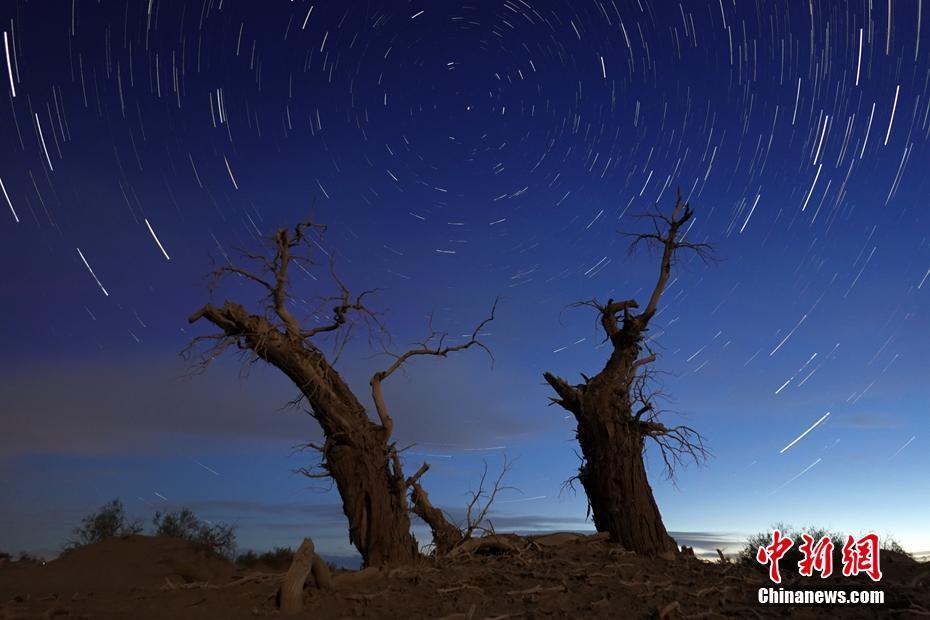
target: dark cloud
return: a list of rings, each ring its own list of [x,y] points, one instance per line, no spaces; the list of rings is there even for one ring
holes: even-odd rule
[[[187,370],[183,363],[168,360],[159,363],[128,358],[118,364],[87,362],[47,366],[40,372],[25,373],[0,386],[5,431],[0,438],[0,447],[9,454],[24,453],[102,454],[170,451],[175,438],[180,435],[205,436],[222,439],[298,440],[315,433],[315,423],[296,412],[279,410],[291,394],[272,381],[238,381],[221,371],[197,376],[186,376]]]
[[[183,507],[187,507],[196,512],[207,512],[221,514],[228,518],[237,515],[245,515],[251,517],[255,515],[273,515],[277,517],[290,516],[303,518],[305,522],[312,519],[314,523],[325,522],[342,524],[346,521],[341,505],[333,503],[275,503],[271,504],[246,500],[220,500],[206,500],[183,503]]]
[[[0,385],[0,412],[4,420],[4,433],[0,434],[0,449],[8,455],[44,453],[96,455],[109,454],[169,453],[180,449],[184,437],[206,437],[216,440],[216,449],[228,448],[229,441],[299,443],[320,437],[319,426],[304,413],[287,406],[297,390],[274,369],[256,366],[248,378],[239,378],[239,367],[234,360],[219,362],[206,373],[191,376],[183,362],[167,358],[159,362],[128,358],[118,363],[72,362],[16,374]],[[541,430],[536,422],[510,412],[519,403],[510,396],[506,377],[494,377],[488,368],[473,376],[469,365],[442,369],[423,362],[406,375],[397,374],[384,389],[398,425],[397,439],[406,443],[437,442],[462,447],[487,444]],[[442,371],[456,371],[463,380],[446,385],[441,382]],[[356,369],[352,384],[367,385],[360,370]],[[367,393],[358,391],[367,405]]]

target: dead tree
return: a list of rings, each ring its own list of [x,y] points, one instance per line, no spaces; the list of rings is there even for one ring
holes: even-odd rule
[[[600,303],[595,299],[574,304],[595,308],[601,328],[613,348],[603,370],[580,385],[571,385],[563,379],[548,372],[543,377],[558,395],[550,400],[572,413],[577,423],[577,437],[583,456],[577,477],[584,488],[597,531],[609,532],[610,539],[633,551],[651,555],[677,550],[675,543],[666,530],[649,484],[644,461],[645,439],[651,439],[658,445],[670,477],[675,466],[686,459],[703,460],[707,455],[701,436],[688,426],[668,426],[658,421],[654,395],[649,392],[647,366],[657,358],[647,345],[646,334],[668,284],[672,266],[681,250],[692,250],[705,260],[712,258],[710,245],[684,241],[684,226],[694,217],[690,204],[683,202],[680,192],[670,217],[657,211],[646,216],[653,225],[653,232],[634,235],[633,247],[640,243],[656,245],[661,253],[659,274],[645,309],[638,313],[639,304],[633,299]]]
[[[382,382],[415,356],[441,356],[473,347],[488,350],[480,339],[481,331],[494,317],[494,311],[474,329],[467,341],[454,345],[446,344],[446,335],[435,331],[415,348],[396,356],[388,369],[375,373],[369,382],[378,420],[374,421],[319,346],[319,337],[336,334],[339,351],[357,318],[380,324],[376,315],[365,306],[365,297],[374,291],[367,291],[353,297],[331,268],[331,276],[338,287],[339,295],[323,299],[333,304],[332,313],[324,323],[311,327],[302,326],[290,309],[289,279],[291,266],[307,270],[314,246],[319,247],[325,227],[308,221],[290,229],[281,229],[268,240],[269,248],[265,254],[243,253],[244,259],[258,265],[253,271],[227,263],[213,273],[216,279],[235,274],[266,292],[260,312],[251,312],[242,305],[228,300],[219,306],[209,303],[189,317],[190,324],[205,319],[220,329],[218,334],[196,338],[191,347],[205,340],[214,343],[201,360],[202,367],[229,347],[235,347],[281,370],[299,389],[312,417],[320,424],[325,439],[322,445],[308,444],[322,454],[319,473],[301,470],[310,477],[332,477],[340,494],[348,522],[350,539],[368,567],[410,562],[420,554],[410,528],[408,490],[418,514],[431,507],[419,487],[419,480],[428,467],[426,463],[411,479],[404,476],[399,451],[392,439],[394,423],[382,393]],[[447,529],[439,510],[428,521],[434,531]]]
[[[486,488],[488,481],[488,467],[486,462],[476,490],[471,492],[471,497],[465,509],[465,516],[460,525],[455,525],[442,510],[433,506],[429,500],[427,494],[415,480],[411,484],[411,496],[414,506],[413,511],[430,526],[433,536],[433,545],[436,555],[445,555],[479,535],[485,536],[494,534],[494,528],[489,516],[490,510],[501,491],[517,489],[503,484],[503,480],[511,468],[511,464],[505,459],[502,468],[490,489]],[[428,469],[428,464],[423,464],[421,471]]]

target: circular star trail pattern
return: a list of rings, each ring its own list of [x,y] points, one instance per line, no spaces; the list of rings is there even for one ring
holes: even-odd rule
[[[311,216],[329,226],[327,240],[339,272],[354,290],[382,286],[378,302],[400,344],[423,334],[427,312],[455,338],[482,317],[496,295],[504,297],[488,341],[499,361],[495,371],[472,359],[467,376],[431,374],[476,411],[472,430],[437,434],[446,451],[539,439],[526,449],[528,466],[557,454],[544,484],[523,473],[530,495],[552,497],[572,469],[571,423],[546,405],[543,369],[571,377],[596,371],[607,353],[589,315],[565,307],[576,299],[647,297],[655,278],[656,256],[628,254],[626,232],[641,231],[648,208],[670,209],[679,190],[697,211],[688,238],[715,244],[720,264],[681,256],[652,334],[673,406],[708,435],[717,457],[706,471],[684,474],[697,489],[721,485],[741,498],[837,490],[850,471],[908,481],[930,464],[920,448],[925,442],[930,251],[925,200],[930,130],[930,29],[922,2],[661,2],[642,0],[427,2],[74,2],[7,2],[1,14],[3,90],[0,225],[8,372],[37,377],[45,363],[170,357],[193,335],[184,318],[208,297],[202,276],[277,228]],[[328,293],[325,270],[295,276],[292,303],[309,323],[327,319],[315,300]],[[458,381],[485,383],[510,399],[489,404]],[[246,301],[260,296],[241,281],[224,285],[222,294]],[[461,416],[438,412],[433,423],[461,430]],[[674,525],[685,499],[665,499]],[[901,504],[906,492],[885,488],[885,501]],[[397,430],[428,444],[429,430],[403,430]],[[431,402],[444,411],[441,388]]]

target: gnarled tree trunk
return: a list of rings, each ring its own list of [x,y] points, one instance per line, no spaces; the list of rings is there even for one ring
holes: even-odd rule
[[[348,519],[350,540],[361,553],[366,565],[376,566],[406,563],[417,557],[419,552],[417,542],[410,531],[409,507],[405,495],[406,487],[401,472],[399,477],[392,469],[388,461],[389,448],[370,433],[363,439],[357,437],[343,445],[336,444],[325,452],[327,470],[335,481],[343,503],[343,509]]]
[[[573,414],[577,423],[577,437],[583,458],[578,477],[586,493],[597,531],[609,532],[610,539],[633,551],[651,555],[677,551],[677,546],[666,530],[648,480],[644,460],[644,445],[646,437],[655,440],[661,449],[668,473],[685,455],[700,459],[706,454],[700,436],[687,426],[669,428],[655,420],[657,413],[646,389],[645,365],[655,360],[654,354],[639,358],[645,344],[645,333],[667,284],[674,255],[678,249],[692,249],[703,255],[707,250],[707,245],[686,243],[679,236],[680,228],[693,216],[690,207],[682,202],[680,193],[672,217],[654,215],[657,233],[641,235],[637,239],[657,241],[663,248],[659,277],[646,309],[637,315],[631,311],[639,307],[635,300],[615,301],[611,298],[605,305],[593,300],[576,304],[595,308],[599,315],[599,321],[612,347],[610,358],[598,374],[579,385],[569,385],[565,380],[550,373],[543,376],[557,394],[552,400]],[[667,226],[664,235],[659,229],[660,222]]]
[[[646,474],[643,457],[645,437],[634,424],[595,413],[589,416],[581,415],[585,421],[578,424],[578,440],[585,459],[578,476],[590,503],[596,530],[611,533],[611,539],[627,548],[641,553],[656,554],[676,549],[675,543],[666,530]]]
[[[417,544],[411,533],[406,494],[407,486],[398,462],[391,458],[393,448],[387,444],[391,436],[384,427],[371,421],[361,403],[319,350],[274,328],[265,317],[250,314],[240,305],[228,302],[222,307],[208,305],[191,317],[191,323],[202,317],[222,328],[227,336],[240,338],[243,346],[254,351],[257,356],[281,370],[298,386],[323,430],[326,440],[321,449],[325,471],[335,482],[343,503],[343,510],[349,522],[350,539],[368,566],[411,562],[418,554]]]

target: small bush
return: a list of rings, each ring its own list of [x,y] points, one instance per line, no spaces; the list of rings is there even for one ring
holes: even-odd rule
[[[239,555],[236,559],[236,563],[243,567],[250,568],[260,564],[277,569],[286,569],[292,563],[295,551],[289,547],[276,547],[272,550],[259,554],[251,550]]]
[[[251,568],[257,564],[259,556],[254,550],[250,550],[238,555],[235,559],[235,563],[240,566],[247,568]]]
[[[181,538],[230,559],[233,557],[236,545],[235,527],[224,523],[212,524],[200,519],[190,509],[185,508],[165,515],[156,512],[153,522],[155,529],[155,535]]]
[[[140,533],[143,528],[142,521],[137,519],[131,520],[126,516],[124,508],[119,499],[115,499],[100,508],[97,512],[90,514],[82,519],[82,525],[73,531],[74,537],[68,544],[66,548],[75,548],[98,542],[108,538],[121,537]]]
[[[26,564],[43,564],[46,562],[44,560],[36,556],[34,556],[24,551],[21,551],[18,556],[17,561],[18,562]]]
[[[914,559],[912,555],[908,552],[892,537],[888,537],[886,538],[881,538],[880,547],[882,551],[889,551],[900,554],[910,559]]]
[[[289,566],[293,561],[295,551],[289,547],[275,547],[272,551],[263,553],[259,557],[259,561],[263,562],[271,566]]]

